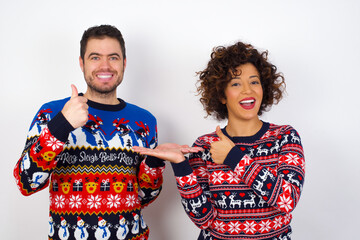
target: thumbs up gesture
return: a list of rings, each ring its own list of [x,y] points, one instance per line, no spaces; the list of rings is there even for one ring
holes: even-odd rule
[[[76,129],[76,128],[84,126],[88,120],[88,109],[87,100],[86,98],[82,96],[78,96],[78,91],[75,85],[71,85],[72,91],[71,97],[69,101],[65,104],[61,112],[70,124]]]
[[[216,134],[219,136],[220,140],[212,143],[211,144],[210,152],[213,160],[214,160],[215,163],[219,164],[223,164],[224,161],[230,151],[235,145],[226,135],[225,136],[218,125],[216,129]]]

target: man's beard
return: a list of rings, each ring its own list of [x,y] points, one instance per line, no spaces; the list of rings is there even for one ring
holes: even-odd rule
[[[114,92],[112,91],[116,91],[117,88],[121,83],[123,81],[118,79],[116,83],[110,86],[98,86],[95,84],[93,84],[93,81],[89,80],[91,81],[86,80],[86,82],[89,88],[93,92],[95,92],[101,94],[108,94]]]
[[[114,92],[121,83],[123,79],[123,73],[120,75],[119,75],[116,81],[116,82],[111,85],[105,85],[99,86],[96,84],[94,84],[94,78],[92,75],[88,77],[87,77],[84,75],[88,88],[94,93],[99,93],[97,94],[105,95]]]

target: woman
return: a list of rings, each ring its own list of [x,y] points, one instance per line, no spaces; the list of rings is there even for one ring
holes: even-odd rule
[[[291,214],[299,200],[304,181],[305,165],[302,147],[299,136],[295,129],[287,125],[281,126],[261,121],[259,116],[272,105],[281,99],[284,86],[284,78],[267,59],[267,52],[260,52],[251,45],[239,42],[231,46],[215,48],[206,69],[199,73],[200,77],[198,91],[201,96],[200,100],[208,114],[215,116],[218,120],[228,119],[226,127],[222,129],[218,126],[215,132],[201,136],[195,142],[192,148],[171,144],[161,144],[154,150],[135,147],[135,151],[146,155],[150,155],[171,161],[186,213],[197,226],[202,229],[198,239],[290,239],[291,230],[290,223],[292,218]],[[185,152],[191,152],[188,157],[183,157]]]

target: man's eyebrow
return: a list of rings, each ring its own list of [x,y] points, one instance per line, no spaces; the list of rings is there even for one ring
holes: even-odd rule
[[[93,52],[89,54],[88,58],[92,56],[101,56],[101,54],[96,52]],[[117,53],[112,53],[107,55],[108,56],[116,56],[120,57],[121,56]]]

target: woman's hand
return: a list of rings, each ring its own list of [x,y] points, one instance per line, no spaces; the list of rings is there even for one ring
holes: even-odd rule
[[[212,141],[210,151],[213,161],[218,164],[223,164],[224,161],[230,151],[235,145],[226,135],[224,135],[219,126],[217,126],[216,131],[216,132],[220,139],[219,141],[213,142]]]
[[[155,149],[146,148],[137,146],[133,146],[134,151],[143,155],[147,155],[152,156],[168,161],[175,163],[179,163],[185,160],[184,154],[197,152],[202,151],[203,151],[203,149],[199,147],[190,147],[187,145],[181,145],[173,143],[164,143],[166,144],[162,144],[158,145]]]

